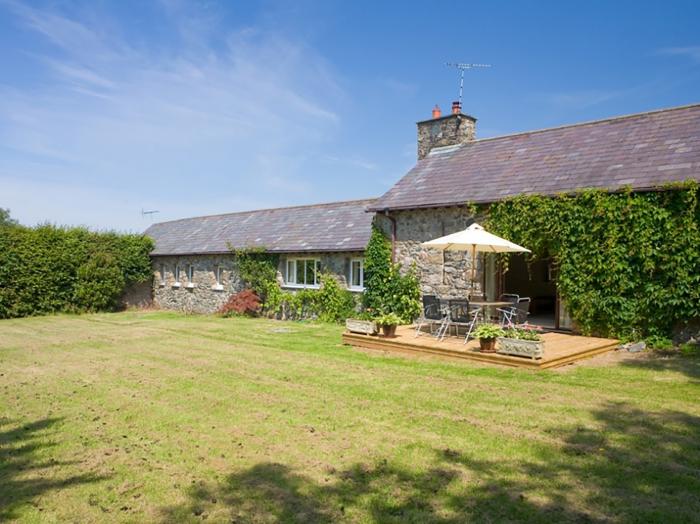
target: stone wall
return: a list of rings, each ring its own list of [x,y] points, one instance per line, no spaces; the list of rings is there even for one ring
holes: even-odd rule
[[[431,149],[438,147],[450,146],[465,143],[474,140],[476,119],[467,115],[461,114],[454,114],[443,117],[424,121],[417,123],[417,139],[418,143],[417,154],[419,160],[427,156]]]
[[[405,271],[415,263],[420,279],[422,294],[437,295],[444,298],[466,298],[470,292],[471,262],[471,254],[463,252],[445,252],[444,276],[442,269],[442,252],[419,245],[423,242],[463,230],[473,222],[474,218],[465,207],[450,207],[446,208],[409,210],[393,212],[391,216],[396,219],[396,260]],[[483,257],[477,254],[476,282],[474,289],[475,297],[483,294]],[[377,215],[376,223],[390,238],[391,232],[391,223],[385,216]]]
[[[153,302],[156,307],[190,313],[215,313],[231,296],[243,289],[233,255],[196,255],[194,256],[159,256],[153,258],[154,279],[153,288]],[[312,253],[280,255],[278,270],[278,281],[283,288],[292,292],[299,287],[285,286],[286,270],[286,262],[288,258],[313,258],[321,260],[322,271],[331,271],[342,286],[347,286],[350,272],[350,261],[354,258],[362,258],[363,252],[349,253]],[[216,287],[216,269],[219,265],[223,269],[221,290]],[[189,265],[194,265],[193,287],[188,287],[187,270]],[[180,266],[180,287],[176,286],[175,275],[176,264]],[[165,280],[161,282],[161,266],[165,271]]]

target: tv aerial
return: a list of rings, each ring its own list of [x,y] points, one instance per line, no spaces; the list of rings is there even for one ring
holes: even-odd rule
[[[465,63],[459,63],[447,62],[446,66],[455,68],[459,70],[460,79],[459,88],[459,102],[460,108],[462,107],[464,76],[465,71],[470,69],[477,68],[489,68],[492,66],[489,64]]]
[[[142,218],[144,218],[148,217],[152,220],[154,215],[160,212],[158,211],[160,210],[146,210],[142,208],[141,212]]]

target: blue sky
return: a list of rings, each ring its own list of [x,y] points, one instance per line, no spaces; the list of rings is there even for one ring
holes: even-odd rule
[[[457,73],[443,65],[448,61],[491,63],[493,68],[467,72],[464,110],[478,118],[477,136],[487,137],[700,101],[700,1],[481,2],[320,2],[146,1],[27,2],[0,0],[0,203],[24,224],[43,222],[140,231],[150,224],[140,210],[158,209],[157,221],[202,214],[379,196],[415,163],[415,121],[427,118],[436,102],[446,111],[457,94]]]

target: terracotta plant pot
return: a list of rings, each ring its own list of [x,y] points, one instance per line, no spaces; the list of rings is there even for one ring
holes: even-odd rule
[[[391,338],[396,336],[396,330],[397,326],[395,325],[382,325],[382,332],[384,336],[384,337]]]
[[[481,352],[488,353],[496,353],[496,344],[497,338],[480,338],[479,340],[480,344],[480,348]]]

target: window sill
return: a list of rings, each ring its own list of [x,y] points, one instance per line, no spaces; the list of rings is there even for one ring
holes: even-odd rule
[[[196,285],[195,283],[188,283],[187,285],[186,283],[186,288],[189,289],[193,289],[197,286]]]
[[[349,289],[348,290],[352,292],[356,292],[360,293],[365,291],[365,288],[363,287],[351,286],[347,288]]]
[[[216,284],[211,287],[211,289],[214,291],[222,291],[224,290],[224,286],[220,284]]]
[[[289,284],[285,284],[281,287],[285,288],[294,289],[320,289],[320,285],[309,285]]]
[[[163,288],[166,287],[166,283],[164,282],[160,282],[158,285],[159,288]]]
[[[181,287],[181,283],[180,282],[176,282],[172,284],[172,288],[179,288]]]

